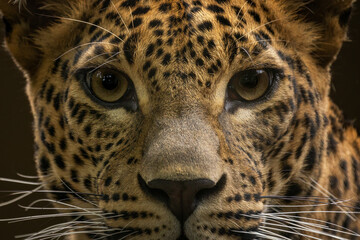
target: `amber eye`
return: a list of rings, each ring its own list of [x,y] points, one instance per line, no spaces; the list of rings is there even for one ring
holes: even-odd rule
[[[129,85],[128,80],[125,75],[119,72],[113,70],[107,69],[99,69],[89,73],[87,77],[87,84],[92,93],[99,99],[105,102],[111,103],[116,102],[126,95]]]
[[[266,70],[247,70],[249,71],[240,72],[234,75],[231,79],[228,87],[229,87],[228,97],[232,100],[249,101],[253,101],[260,98],[267,92],[271,85],[273,80],[273,76],[271,72]]]

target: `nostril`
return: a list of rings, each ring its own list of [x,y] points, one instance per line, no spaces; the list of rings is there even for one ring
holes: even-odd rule
[[[219,187],[215,182],[209,179],[200,179],[181,181],[177,181],[161,179],[157,179],[153,180],[146,184],[140,175],[138,177],[140,185],[144,191],[168,204],[169,207],[173,214],[177,217],[179,221],[183,223],[192,213],[195,209],[198,196],[202,198],[217,191],[212,189],[219,189]],[[221,183],[220,188],[222,188],[223,183],[223,176],[218,183]]]

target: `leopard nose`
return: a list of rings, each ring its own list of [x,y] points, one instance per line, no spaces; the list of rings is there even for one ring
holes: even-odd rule
[[[168,205],[170,209],[180,222],[183,223],[192,213],[195,210],[197,197],[196,196],[199,192],[205,190],[209,190],[215,187],[216,183],[214,181],[207,179],[201,179],[182,181],[175,181],[159,179],[156,179],[151,181],[147,184],[150,189],[161,190],[167,195],[168,199]]]

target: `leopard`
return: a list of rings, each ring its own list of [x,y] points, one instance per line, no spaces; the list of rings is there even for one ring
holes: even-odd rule
[[[46,191],[47,197],[45,203],[58,210],[64,221],[23,238],[28,239],[114,240],[118,239],[177,240],[278,239],[360,239],[360,140],[357,130],[344,119],[342,112],[330,98],[331,68],[346,38],[354,0],[79,0],[14,0],[0,0],[0,8],[5,28],[5,46],[26,79],[26,92],[31,106],[35,147],[34,155],[39,181],[35,191]]]

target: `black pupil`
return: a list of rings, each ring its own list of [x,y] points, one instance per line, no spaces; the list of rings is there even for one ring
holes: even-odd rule
[[[118,86],[119,82],[115,75],[111,74],[106,74],[103,76],[102,83],[103,87],[108,90],[113,90]]]
[[[244,87],[247,88],[251,89],[256,87],[258,85],[259,79],[259,75],[257,74],[253,75],[250,75],[246,76],[242,79],[240,84]]]

